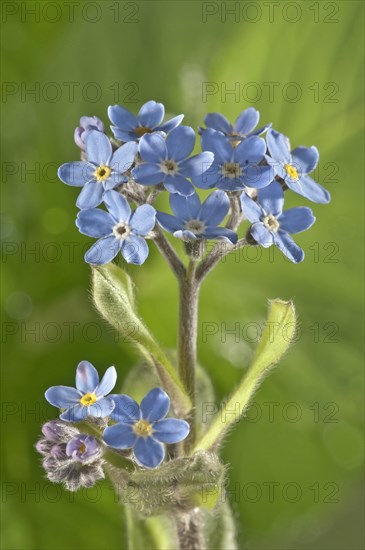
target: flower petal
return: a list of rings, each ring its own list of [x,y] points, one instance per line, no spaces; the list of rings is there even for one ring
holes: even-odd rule
[[[274,242],[274,238],[272,232],[265,227],[263,223],[259,222],[255,222],[250,229],[250,233],[256,242],[265,248],[270,247]]]
[[[123,222],[129,222],[131,215],[131,209],[129,204],[127,200],[116,191],[112,190],[107,190],[104,195],[103,200],[109,212],[114,219],[116,223]]]
[[[281,229],[288,233],[295,234],[306,230],[313,225],[316,219],[313,214],[312,210],[307,207],[296,207],[284,211],[278,219]]]
[[[264,139],[257,136],[251,136],[242,141],[234,150],[234,161],[239,162],[242,166],[246,165],[257,164],[261,162],[264,156],[266,149],[266,144]]]
[[[279,230],[275,235],[275,245],[294,263],[298,263],[304,260],[304,252],[286,232]]]
[[[277,181],[273,181],[271,184],[263,189],[260,189],[258,193],[258,201],[264,210],[266,214],[271,214],[276,217],[280,215],[282,211],[284,203],[284,193],[280,185]]]
[[[80,391],[84,393],[92,393],[99,384],[99,377],[98,373],[96,369],[90,362],[86,361],[81,361],[78,365],[76,371],[76,388]]]
[[[170,400],[168,396],[165,391],[160,388],[154,388],[145,396],[141,402],[140,407],[143,418],[151,422],[159,420],[166,416],[169,410],[170,406]]]
[[[145,240],[141,237],[134,235],[130,235],[126,240],[122,241],[121,252],[123,256],[127,263],[131,263],[137,265],[143,264],[147,257],[149,253],[149,249],[147,244]]]
[[[147,127],[153,129],[161,123],[164,117],[165,113],[165,109],[163,104],[152,100],[145,103],[141,108],[137,116],[138,119],[142,126]]]
[[[331,199],[330,193],[324,188],[316,182],[308,175],[302,175],[298,181],[294,182],[289,178],[285,179],[287,186],[292,190],[303,196],[308,199],[316,203],[325,204],[329,203]]]
[[[172,215],[160,212],[157,212],[156,217],[157,221],[162,228],[166,231],[172,233],[179,230],[183,228],[183,224],[179,219]],[[176,195],[172,195],[170,196],[174,196]],[[175,196],[179,196],[181,195],[177,195]]]
[[[237,234],[233,231],[229,229],[222,227],[207,227],[204,233],[204,238],[211,239],[222,239],[227,240],[233,244],[236,244],[238,238]]]
[[[133,430],[132,426],[129,424],[119,423],[112,426],[106,428],[103,433],[103,439],[106,444],[113,448],[120,449],[128,449],[134,446],[137,439],[137,436]]]
[[[115,402],[115,407],[111,415],[112,419],[117,422],[130,423],[136,422],[141,419],[141,413],[140,408],[136,401],[127,395],[123,394],[111,394],[109,397]]]
[[[166,176],[161,172],[160,165],[156,163],[142,163],[132,169],[132,176],[135,181],[143,185],[155,185],[162,182]]]
[[[109,118],[114,125],[119,128],[129,130],[134,130],[138,125],[137,117],[131,113],[128,109],[118,105],[108,106],[108,114]]]
[[[249,165],[244,171],[243,181],[247,186],[256,188],[257,189],[261,189],[268,186],[272,182],[274,178],[274,170],[272,166],[254,165]]]
[[[58,176],[61,181],[66,184],[71,186],[80,187],[84,186],[88,181],[94,180],[95,166],[87,162],[79,161],[62,164],[58,169]]]
[[[104,418],[110,415],[114,408],[115,404],[113,400],[109,397],[102,397],[93,404],[88,407],[88,415],[97,418]]]
[[[226,117],[219,113],[209,113],[204,117],[204,122],[207,127],[224,133],[225,134],[229,134],[233,132],[233,127],[230,123]]]
[[[271,128],[268,131],[266,137],[268,147],[271,157],[275,160],[284,164],[290,163],[291,159],[290,149],[290,145],[289,141],[287,137]]]
[[[180,419],[168,418],[156,422],[153,426],[153,432],[152,436],[156,439],[161,442],[170,444],[179,442],[185,439],[189,433],[190,429],[189,424],[185,421]]]
[[[184,196],[189,196],[195,193],[195,190],[191,182],[187,180],[184,176],[177,175],[175,176],[166,176],[164,183],[165,188],[171,193],[178,193]]]
[[[192,127],[186,126],[179,126],[171,131],[168,135],[166,139],[166,145],[168,153],[167,158],[172,160],[179,161],[187,158],[192,152],[194,148],[195,142],[195,133]]]
[[[67,408],[72,406],[79,402],[83,394],[78,390],[74,388],[66,386],[53,386],[48,389],[45,393],[45,397],[48,402],[52,405],[59,408]]]
[[[88,161],[94,163],[98,166],[103,165],[108,165],[112,155],[112,147],[109,138],[104,134],[98,131],[94,130],[89,132],[85,139],[85,145],[87,157]]]
[[[203,132],[201,140],[203,150],[213,152],[215,160],[221,164],[225,162],[232,162],[234,154],[234,149],[231,144],[229,140],[221,133],[210,129],[208,129]]]
[[[210,194],[204,202],[201,207],[199,215],[199,219],[205,221],[208,225],[215,226],[220,224],[227,214],[229,209],[230,203],[228,197],[224,191],[217,190]]]
[[[103,199],[104,189],[102,184],[97,182],[94,180],[86,183],[80,193],[76,202],[77,207],[81,210],[94,208],[100,205]]]
[[[199,197],[196,192],[186,197],[178,194],[170,194],[170,206],[173,212],[178,219],[185,221],[197,218],[201,207],[201,202]]]
[[[136,208],[130,220],[130,224],[132,229],[135,234],[145,236],[151,231],[155,225],[156,219],[156,211],[151,205],[145,204]]]
[[[180,173],[185,176],[190,178],[197,177],[201,176],[208,171],[213,163],[214,159],[214,153],[207,151],[205,151],[189,158],[180,163],[179,168]]]
[[[160,125],[156,129],[156,130],[161,131],[167,134],[181,123],[185,115],[181,114]]]
[[[261,217],[265,214],[259,204],[250,197],[249,197],[245,191],[240,197],[242,209],[244,214],[249,221],[253,223],[256,222],[261,222]]]
[[[139,464],[147,468],[155,468],[161,464],[163,460],[165,455],[165,451],[163,445],[162,445],[151,437],[147,437],[145,438],[142,437],[138,438],[134,447],[134,451],[135,457]]]
[[[92,208],[93,209],[83,210],[78,213],[76,220],[76,225],[81,233],[88,236],[96,238],[104,237],[111,234],[115,223],[110,215],[106,212],[100,209]]]
[[[259,113],[254,107],[249,107],[240,114],[237,118],[234,125],[235,129],[238,133],[242,135],[246,135],[253,131],[258,124],[260,117]]]
[[[151,134],[144,134],[140,140],[139,145],[139,152],[143,160],[150,163],[158,163],[163,160],[167,159],[167,149],[164,137],[161,133],[156,132]]]
[[[85,261],[88,263],[96,265],[101,265],[109,263],[118,253],[121,247],[121,242],[123,241],[119,241],[112,235],[100,239],[87,251],[84,257]]]
[[[319,154],[318,149],[314,146],[308,147],[300,146],[292,151],[292,165],[294,165],[299,173],[303,175],[311,173],[316,167],[318,163],[319,159]]]
[[[128,142],[123,145],[116,150],[113,155],[110,162],[110,167],[114,170],[120,173],[124,174],[127,170],[129,170],[133,163],[136,155],[138,151],[138,147],[137,143],[133,142]]]
[[[101,381],[95,389],[95,393],[97,397],[102,397],[110,393],[114,387],[116,383],[117,377],[117,373],[115,367],[111,365],[106,371]]]
[[[60,416],[60,419],[71,422],[78,422],[82,421],[86,419],[88,415],[88,407],[85,407],[80,404],[78,404],[63,412]]]

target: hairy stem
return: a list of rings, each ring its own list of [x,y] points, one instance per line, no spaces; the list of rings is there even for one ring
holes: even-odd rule
[[[179,327],[178,338],[178,369],[180,378],[192,402],[193,406],[190,417],[188,420],[191,428],[189,436],[184,446],[188,448],[194,444],[195,434],[195,375],[197,348],[198,314],[199,285],[196,280],[196,262],[191,260],[184,276],[180,281]]]
[[[184,265],[167,239],[158,225],[156,225],[153,231],[153,240],[161,253],[165,258],[169,264],[172,270],[176,277],[180,280],[185,276],[185,269]]]
[[[229,243],[230,242],[222,241],[218,242],[215,246],[212,251],[203,261],[199,266],[196,273],[196,278],[199,284],[203,281],[208,274],[226,254],[237,250],[249,244],[245,238],[238,240],[235,246]]]
[[[178,515],[175,519],[179,544],[179,550],[205,550],[206,547],[202,531],[203,521],[200,517],[199,510],[196,509],[188,513]]]

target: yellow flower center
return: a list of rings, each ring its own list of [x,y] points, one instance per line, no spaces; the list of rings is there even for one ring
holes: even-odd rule
[[[111,173],[111,169],[108,166],[104,165],[100,165],[96,170],[94,174],[97,180],[100,181],[104,181],[109,177]]]
[[[145,127],[141,126],[136,128],[135,127],[135,132],[137,135],[138,136],[142,136],[147,133],[152,133],[152,129],[148,127]]]
[[[79,448],[79,452],[83,454],[86,450],[86,447],[84,443],[81,443]]]
[[[148,421],[144,420],[140,420],[133,425],[133,429],[135,433],[139,436],[144,437],[146,437],[150,435],[152,431],[152,426]]]
[[[93,393],[87,393],[81,397],[80,402],[83,406],[89,406],[93,404],[97,401],[97,396]]]
[[[222,169],[222,173],[226,178],[233,179],[239,178],[242,174],[242,169],[239,163],[229,162],[227,162],[223,164]]]
[[[277,229],[278,231],[280,225],[276,218],[271,214],[267,215],[269,216],[264,217],[262,221],[266,228],[270,230],[271,231],[277,232]]]
[[[284,167],[284,168],[291,179],[297,181],[299,178],[298,172],[295,167],[289,164],[285,164]]]

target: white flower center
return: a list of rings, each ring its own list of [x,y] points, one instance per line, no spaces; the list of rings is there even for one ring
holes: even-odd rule
[[[270,214],[266,216],[265,216],[262,221],[265,227],[271,231],[277,232],[280,226],[279,222],[277,221],[276,217],[271,214]]]
[[[240,164],[239,163],[229,162],[225,162],[221,168],[221,171],[224,177],[231,179],[235,179],[239,178],[242,174],[242,168]]]
[[[205,223],[200,220],[190,220],[185,223],[185,230],[191,231],[194,235],[198,235],[203,234],[206,228]]]
[[[175,161],[171,160],[165,160],[160,163],[160,168],[163,173],[167,175],[174,176],[178,173],[178,165]]]
[[[113,233],[116,239],[119,240],[123,240],[127,238],[130,234],[131,233],[131,229],[129,225],[124,222],[120,222],[114,226],[113,229]]]

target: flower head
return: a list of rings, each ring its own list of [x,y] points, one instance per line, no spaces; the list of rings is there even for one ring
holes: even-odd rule
[[[203,133],[201,141],[203,150],[214,152],[214,161],[208,171],[192,178],[193,183],[200,188],[207,189],[215,187],[228,191],[243,190],[245,186],[260,188],[267,186],[273,180],[273,171],[270,166],[266,166],[259,164],[263,161],[266,150],[266,144],[264,139],[256,136],[252,136],[239,143],[238,147],[233,147],[221,132],[207,128]]]
[[[77,146],[83,151],[85,151],[85,140],[89,133],[89,132],[95,130],[104,133],[105,130],[104,125],[98,117],[94,116],[92,117],[84,116],[80,118],[80,126],[75,129],[74,135],[74,139]]]
[[[256,242],[264,247],[268,247],[274,244],[294,263],[300,263],[304,258],[304,252],[294,241],[289,234],[294,234],[307,230],[315,221],[311,208],[303,207],[299,207],[293,208],[283,211],[284,199],[284,193],[281,186],[278,182],[274,181],[270,186],[258,191],[258,202],[253,201],[246,193],[242,193],[241,200],[242,208],[245,215],[253,224],[250,229],[250,233]]]
[[[183,240],[212,239],[223,239],[228,240],[233,243],[237,243],[237,235],[234,231],[218,226],[228,213],[230,202],[225,192],[218,190],[210,194],[202,205],[199,196],[195,193],[187,197],[176,194],[170,194],[170,205],[173,212],[174,216],[160,212],[157,213],[157,220],[161,227],[175,236]]]
[[[139,152],[144,162],[135,167],[132,171],[132,175],[136,182],[148,186],[163,183],[165,188],[171,193],[178,193],[185,196],[191,195],[195,192],[192,184],[187,178],[202,176],[210,167],[214,159],[213,152],[204,152],[188,158],[194,149],[195,141],[195,132],[191,127],[181,126],[171,131],[165,139],[161,133],[147,134],[142,137],[139,144]]]
[[[109,263],[120,251],[127,263],[141,265],[146,259],[149,252],[148,246],[144,238],[150,233],[155,224],[156,210],[150,205],[145,204],[139,207],[133,212],[125,198],[115,191],[106,191],[104,198],[104,202],[107,208],[108,212],[96,208],[82,211],[78,213],[76,224],[81,233],[99,239],[85,254],[85,262],[97,265]]]
[[[48,389],[45,393],[45,397],[49,403],[61,409],[67,409],[59,415],[62,420],[73,422],[78,422],[86,419],[88,416],[102,418],[110,415],[114,407],[114,402],[110,397],[106,397],[115,386],[117,375],[114,367],[108,367],[100,383],[98,373],[93,365],[87,361],[81,361],[76,370],[76,388],[65,386],[54,386]]]
[[[253,135],[260,135],[266,131],[271,125],[271,124],[266,125],[256,130],[255,129],[259,122],[260,116],[259,112],[254,107],[250,107],[240,113],[233,124],[230,123],[226,117],[219,113],[211,113],[207,114],[204,120],[207,127],[220,132],[224,134],[233,144],[237,144],[244,139]],[[199,133],[204,133],[206,129],[201,128]]]
[[[134,143],[128,143],[121,146],[113,154],[111,143],[107,136],[99,131],[92,130],[88,132],[85,142],[87,161],[79,161],[66,163],[60,166],[58,170],[58,177],[65,183],[69,185],[83,188],[77,200],[76,205],[82,210],[96,207],[102,202],[104,192],[128,181],[126,173],[133,164],[137,150],[137,145]]]
[[[66,448],[66,455],[73,458],[75,460],[84,463],[92,461],[96,458],[100,456],[101,452],[100,447],[96,438],[92,436],[82,433],[77,436],[73,438],[67,443]]]
[[[151,100],[144,104],[136,116],[127,109],[118,105],[109,106],[108,111],[108,115],[113,125],[111,128],[114,134],[115,138],[125,142],[134,141],[139,141],[142,136],[157,131],[168,133],[179,125],[185,115],[179,115],[162,124],[165,114],[165,109],[163,104]]]
[[[267,143],[270,156],[266,156],[267,162],[272,165],[277,175],[282,178],[288,187],[297,193],[314,202],[324,204],[330,202],[330,196],[329,192],[312,179],[308,174],[312,172],[317,166],[319,158],[319,152],[315,146],[307,147],[302,146],[290,151],[290,142],[284,135],[270,128],[267,134]]]
[[[118,424],[106,428],[103,435],[104,442],[111,447],[118,449],[133,449],[136,460],[142,466],[148,468],[155,468],[161,464],[165,455],[164,443],[170,444],[180,442],[186,438],[190,430],[189,425],[186,421],[172,418],[165,418],[170,408],[170,400],[167,394],[160,388],[154,388],[145,396],[140,405],[130,397],[126,395],[112,395],[116,405],[112,417]]]

